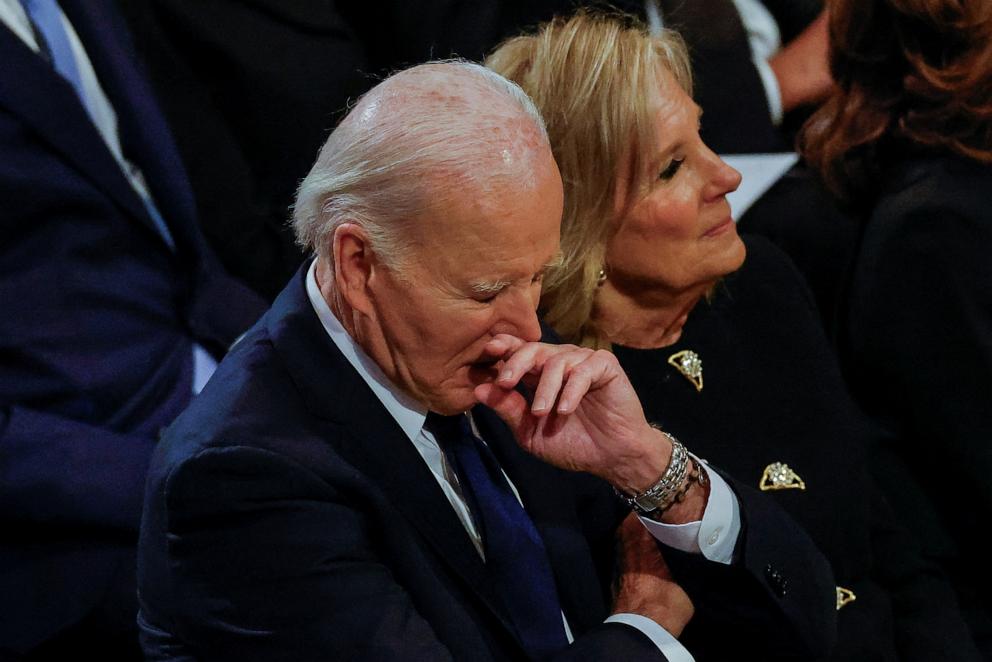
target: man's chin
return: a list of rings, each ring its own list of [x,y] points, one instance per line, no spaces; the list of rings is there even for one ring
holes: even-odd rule
[[[447,416],[455,415],[463,413],[471,409],[478,403],[474,395],[474,390],[470,388],[464,393],[452,394],[443,398],[439,399],[430,406],[431,410],[439,414]]]

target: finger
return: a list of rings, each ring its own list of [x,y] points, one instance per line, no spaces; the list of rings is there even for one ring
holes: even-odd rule
[[[488,342],[483,351],[489,356],[504,359],[508,358],[521,347],[526,344],[526,341],[508,334],[497,334]]]
[[[566,371],[570,366],[569,356],[560,354],[549,359],[545,362],[534,394],[531,411],[535,416],[543,416],[550,412],[558,397]]]
[[[567,375],[566,382],[559,397],[557,411],[562,414],[568,414],[574,412],[583,398],[597,381],[601,380],[606,373],[607,364],[598,352],[589,355],[580,363],[574,366]]]
[[[541,343],[526,343],[508,358],[505,358],[499,381],[504,388],[513,388],[519,380],[529,374],[540,375],[547,361],[554,357],[564,355],[576,355],[571,359],[573,363],[583,360],[587,356],[592,354],[591,350],[570,345],[556,345]]]
[[[557,411],[561,414],[569,414],[574,412],[590,389],[593,381],[592,376],[587,369],[584,369],[580,366],[576,366],[570,373],[559,397]]]
[[[478,401],[494,410],[507,425],[515,432],[520,430],[528,413],[528,407],[527,402],[523,396],[512,389],[508,390],[491,383],[483,383],[475,388],[474,393]]]
[[[538,343],[526,343],[515,350],[512,354],[504,359],[498,380],[500,387],[507,389],[513,388],[522,377],[530,372],[539,373],[548,357],[558,351],[557,346],[545,345]]]

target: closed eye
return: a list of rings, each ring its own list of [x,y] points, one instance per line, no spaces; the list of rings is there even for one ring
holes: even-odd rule
[[[659,175],[660,180],[667,181],[673,178],[683,164],[684,159],[673,159]]]

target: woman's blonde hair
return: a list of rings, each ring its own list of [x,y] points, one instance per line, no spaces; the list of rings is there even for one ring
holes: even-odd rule
[[[540,27],[536,33],[513,38],[500,45],[487,59],[485,65],[521,86],[534,101],[545,120],[549,139],[563,179],[565,203],[561,232],[561,264],[547,275],[541,301],[541,313],[565,341],[598,345],[598,335],[590,324],[595,291],[605,264],[606,246],[618,208],[624,208],[631,200],[617,200],[620,171],[636,176],[646,168],[640,147],[654,144],[660,72],[669,71],[684,90],[691,91],[691,71],[684,43],[677,33],[665,30],[654,36],[634,18],[621,14],[583,11],[568,19],[557,19]]]

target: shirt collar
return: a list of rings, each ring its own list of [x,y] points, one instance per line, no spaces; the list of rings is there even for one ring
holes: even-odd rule
[[[411,441],[416,442],[426,419],[427,408],[409,396],[390,381],[378,366],[351,337],[336,317],[319,291],[315,274],[317,258],[310,265],[306,278],[306,289],[309,300],[325,331],[350,364],[359,374]]]

